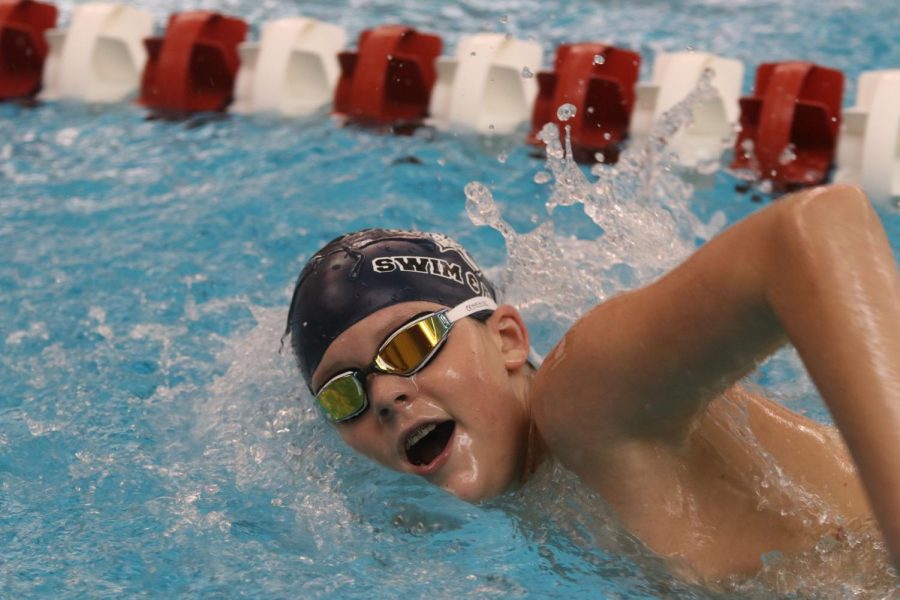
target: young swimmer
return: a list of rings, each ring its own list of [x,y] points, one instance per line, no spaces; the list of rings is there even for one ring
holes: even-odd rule
[[[721,413],[730,402],[744,406],[753,435],[786,476],[814,495],[849,528],[876,518],[896,566],[900,561],[900,275],[880,221],[862,193],[856,188],[837,186],[804,191],[784,198],[728,229],[668,274],[648,286],[615,297],[583,315],[536,369],[532,367],[528,332],[518,311],[510,305],[495,305],[495,290],[463,249],[442,235],[372,229],[340,237],[319,250],[299,275],[286,325],[299,366],[323,413],[350,447],[390,468],[420,476],[469,502],[492,498],[523,483],[543,460],[555,459],[603,497],[630,530],[653,550],[709,580],[759,571],[764,554],[776,551],[789,555],[810,548],[826,535],[840,541],[846,532],[832,520],[812,524],[786,494],[760,503],[759,464],[745,439],[724,425]],[[796,347],[847,445],[833,430],[740,388],[737,381],[788,340]]]

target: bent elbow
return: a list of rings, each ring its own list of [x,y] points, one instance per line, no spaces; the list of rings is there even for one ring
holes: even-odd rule
[[[818,256],[824,255],[832,256],[839,247],[849,244],[854,246],[871,240],[872,236],[883,237],[884,233],[877,215],[862,190],[856,187],[847,185],[834,185],[810,190],[785,198],[779,221],[779,242],[783,244],[782,251],[788,253],[789,257],[814,260]]]

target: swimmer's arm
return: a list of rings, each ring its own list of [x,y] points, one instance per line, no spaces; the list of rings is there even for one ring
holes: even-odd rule
[[[684,437],[709,400],[726,390],[788,339],[796,347],[844,437],[855,460],[896,563],[900,564],[900,275],[880,221],[861,191],[846,186],[811,190],[783,198],[727,230],[658,282],[608,301],[587,314],[548,357],[535,382],[535,398],[555,397],[553,405],[536,403],[535,419],[549,443],[570,450],[570,464],[615,451],[617,440],[677,440]]]

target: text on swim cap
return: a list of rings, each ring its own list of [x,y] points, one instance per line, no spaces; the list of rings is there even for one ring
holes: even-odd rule
[[[387,273],[396,270],[432,275],[452,280],[462,285],[467,285],[474,292],[480,294],[482,290],[481,282],[476,274],[467,270],[463,272],[462,266],[444,259],[418,256],[392,256],[390,257],[377,257],[372,260],[373,269],[375,273]]]

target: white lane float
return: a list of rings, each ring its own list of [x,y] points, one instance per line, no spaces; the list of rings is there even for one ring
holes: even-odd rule
[[[630,127],[632,138],[645,138],[650,134],[653,124],[661,115],[683,99],[695,89],[707,69],[712,70],[711,84],[717,95],[693,106],[694,122],[674,136],[669,145],[678,155],[680,164],[687,167],[695,167],[699,164],[717,160],[723,151],[727,147],[739,115],[739,101],[745,66],[740,61],[702,52],[659,53],[654,63],[651,81],[638,83],[636,90],[636,104]]]
[[[154,18],[151,13],[125,5],[100,3],[90,3],[74,7],[72,20],[68,29],[52,29],[45,32],[50,49],[43,72],[43,89],[38,98],[46,100],[69,98],[91,103],[112,103],[124,100],[138,89],[147,57],[143,40],[153,34]]]
[[[537,91],[537,84],[533,74],[540,69],[543,51],[539,43],[509,38],[505,34],[484,33],[461,38],[454,57],[440,57],[437,62],[438,77],[432,92],[430,103],[431,123],[439,129],[463,128],[486,134],[506,134],[515,131],[520,124],[529,120]]]
[[[240,113],[272,112],[287,116],[302,116],[311,114],[332,101],[336,84],[340,75],[338,53],[345,47],[347,36],[344,28],[309,18],[295,17],[271,21],[264,24],[260,42],[242,43],[239,47],[241,64],[235,85],[235,102],[229,110]]]
[[[900,202],[900,69],[863,72],[858,79],[856,106],[842,112],[842,123],[837,152],[837,170],[834,177],[834,181],[861,185],[874,201],[887,205]]]

